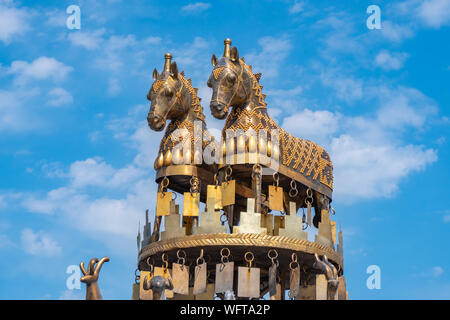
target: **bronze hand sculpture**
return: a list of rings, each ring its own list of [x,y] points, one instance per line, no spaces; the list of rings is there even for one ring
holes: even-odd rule
[[[103,257],[100,261],[96,258],[92,258],[89,263],[87,273],[84,267],[84,262],[80,262],[80,268],[83,274],[83,277],[81,277],[80,281],[86,284],[86,300],[103,300],[100,290],[98,286],[98,280],[100,271],[104,262],[110,261],[110,257]]]

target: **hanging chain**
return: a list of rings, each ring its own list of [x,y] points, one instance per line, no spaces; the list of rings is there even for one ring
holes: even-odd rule
[[[225,263],[227,263],[229,262],[229,258],[231,254],[230,250],[227,248],[222,248],[220,252],[221,258],[221,263],[220,272],[222,272],[223,271],[225,267]],[[227,253],[228,254],[224,254],[225,250]]]
[[[289,196],[292,198],[296,197],[298,194],[297,185],[295,180],[291,180],[290,185],[290,186]]]
[[[183,272],[184,268],[186,259],[186,252],[184,250],[180,249],[179,249],[176,254],[177,254],[177,263],[181,265],[181,269]]]
[[[275,185],[278,189],[279,185],[279,175],[276,171],[274,174],[273,172],[274,187]]]
[[[225,182],[229,182],[231,178],[232,174],[232,169],[230,165],[228,165],[225,170],[225,176],[224,178]]]
[[[299,267],[298,258],[296,253],[294,252],[293,254],[292,252],[291,261],[289,265],[289,268],[292,270],[298,267]],[[295,267],[292,266],[295,265]]]
[[[306,192],[307,197],[305,199],[305,204],[306,204],[310,203],[308,204],[312,205],[314,199],[313,198],[313,194],[311,189],[309,187]]]
[[[162,194],[164,196],[170,181],[169,180],[166,175],[161,182],[160,185],[160,191]]]
[[[199,187],[200,183],[198,177],[194,176],[190,179],[190,194],[199,192]]]

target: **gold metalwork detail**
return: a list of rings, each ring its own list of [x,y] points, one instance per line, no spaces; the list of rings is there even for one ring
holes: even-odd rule
[[[181,236],[167,240],[151,243],[142,249],[139,259],[141,261],[146,258],[153,255],[183,248],[187,248],[213,246],[226,246],[231,247],[242,246],[246,246],[270,248],[281,248],[304,252],[308,254],[313,254],[317,253],[321,256],[325,255],[334,262],[339,263],[340,259],[339,254],[330,247],[320,243],[297,239],[290,238],[283,236],[271,236],[267,235],[250,233],[235,234],[228,234],[221,233],[217,234],[205,234],[186,236]],[[184,234],[179,231],[179,235]]]
[[[226,67],[220,66],[216,68],[212,71],[215,79],[217,80],[225,68]]]
[[[152,88],[155,93],[157,93],[161,87],[165,82],[165,80],[157,80],[153,83]]]

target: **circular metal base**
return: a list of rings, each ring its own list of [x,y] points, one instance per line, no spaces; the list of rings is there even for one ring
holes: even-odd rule
[[[237,264],[242,266],[247,265],[244,259],[245,252],[251,251],[254,255],[253,266],[267,268],[271,265],[271,261],[267,256],[269,249],[275,249],[278,254],[277,260],[280,262],[280,268],[288,268],[293,253],[297,253],[299,264],[308,269],[312,269],[315,253],[321,256],[326,255],[341,273],[343,272],[341,264],[342,260],[338,253],[330,247],[315,242],[278,236],[271,236],[256,234],[202,234],[179,237],[152,243],[144,247],[141,251],[139,257],[139,270],[149,270],[147,259],[155,266],[162,266],[162,253],[166,254],[170,263],[177,261],[177,251],[181,249],[185,251],[188,265],[195,265],[195,261],[200,255],[201,249],[203,249],[205,259],[208,265],[215,268],[215,264],[220,263],[220,249],[227,247],[231,252],[231,259]]]

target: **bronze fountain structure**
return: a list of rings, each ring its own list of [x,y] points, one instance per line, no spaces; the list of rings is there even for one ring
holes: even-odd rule
[[[208,132],[200,99],[190,81],[172,60],[172,54],[166,54],[163,72],[153,71],[153,83],[147,95],[152,104],[147,118],[151,130],[162,131],[169,120],[154,163],[158,187],[153,231],[149,224],[147,211],[143,242],[139,234],[137,239],[139,252],[136,279],[131,298],[145,300],[180,299],[184,300],[243,299],[259,299],[267,297],[273,300],[348,300],[344,273],[342,231],[336,231],[336,222],[329,219],[335,212],[331,206],[333,182],[333,167],[329,154],[320,146],[310,141],[293,136],[279,127],[269,115],[260,83],[261,73],[253,73],[251,65],[247,65],[229,39],[224,39],[224,55],[219,59],[213,54],[211,60],[213,70],[206,84],[213,90],[210,105],[212,115],[218,119],[226,119],[220,143]],[[92,259],[87,272],[81,264],[87,288],[86,299],[102,299],[97,283],[100,266],[110,258]],[[182,213],[174,196],[181,193],[183,202]],[[308,241],[308,228],[316,233],[314,241]],[[200,214],[201,202],[206,205]],[[164,232],[160,227],[164,218]]]

